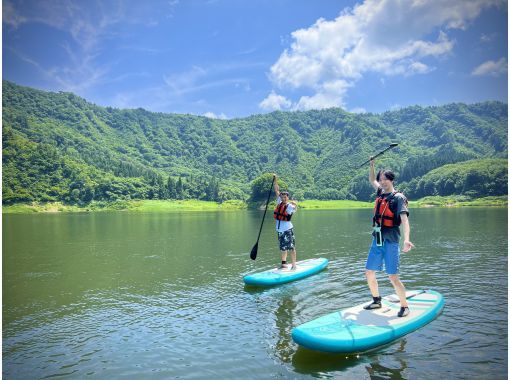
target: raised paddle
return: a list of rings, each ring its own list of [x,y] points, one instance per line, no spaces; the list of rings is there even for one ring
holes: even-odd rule
[[[257,256],[259,237],[260,239],[261,232],[268,206],[270,198],[274,183],[275,179],[275,176],[273,176],[273,180],[271,184],[271,187],[269,191],[267,199],[264,213],[256,242],[252,249],[250,255],[251,260],[255,260]]]
[[[372,160],[382,155],[387,151],[399,145],[397,144],[399,143],[391,143],[387,148],[378,153],[374,156],[373,156],[368,160],[366,161],[357,168],[360,168],[371,161]]]

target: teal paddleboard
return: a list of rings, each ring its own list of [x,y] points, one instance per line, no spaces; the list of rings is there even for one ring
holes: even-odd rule
[[[324,258],[315,258],[296,262],[298,268],[295,270],[291,270],[290,267],[285,269],[275,268],[261,272],[247,275],[243,278],[245,283],[249,285],[264,286],[271,286],[285,283],[301,279],[317,273],[323,270],[328,264],[328,260]]]
[[[369,302],[328,314],[294,328],[292,332],[292,338],[297,344],[313,350],[336,353],[350,353],[366,351],[385,344],[397,339],[427,324],[436,318],[442,311],[444,304],[444,298],[440,293],[430,290],[406,291],[410,312],[408,316],[399,318],[397,314],[400,308],[398,297],[393,295],[382,298],[382,308],[373,310],[364,310],[362,307],[372,302]]]

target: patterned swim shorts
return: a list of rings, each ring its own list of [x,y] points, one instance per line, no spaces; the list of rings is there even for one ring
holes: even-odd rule
[[[289,230],[282,232],[278,232],[278,236],[280,251],[294,250],[295,246],[295,239],[293,231],[293,229],[289,229]]]

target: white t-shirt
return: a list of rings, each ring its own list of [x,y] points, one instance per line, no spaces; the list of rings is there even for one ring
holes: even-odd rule
[[[276,230],[279,232],[283,232],[293,228],[292,222],[288,221],[283,221],[276,220]],[[286,211],[288,214],[292,214],[295,212],[296,208],[295,206],[289,203],[287,206]],[[277,205],[279,205],[282,201],[280,197],[278,197],[277,200]]]

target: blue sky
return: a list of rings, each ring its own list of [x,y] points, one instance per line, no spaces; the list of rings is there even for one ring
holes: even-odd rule
[[[501,0],[382,0],[348,1],[322,0],[153,0],[149,1],[129,0],[4,0],[2,5],[3,21],[3,78],[19,84],[46,90],[72,92],[95,104],[120,108],[144,108],[151,111],[194,114],[222,118],[234,118],[280,110],[289,111],[341,107],[350,112],[381,112],[411,105],[438,105],[454,102],[471,103],[488,100],[508,101],[508,2]]]

